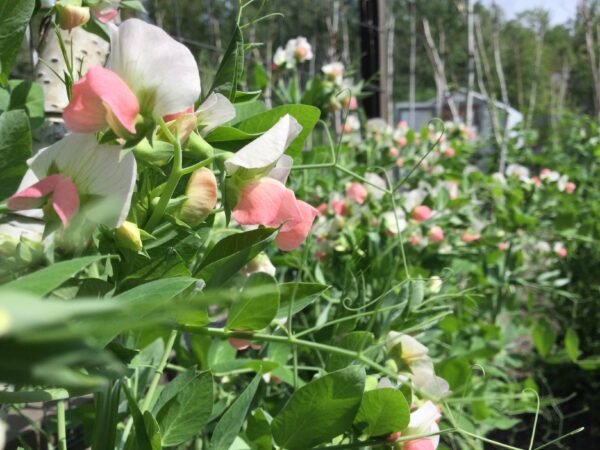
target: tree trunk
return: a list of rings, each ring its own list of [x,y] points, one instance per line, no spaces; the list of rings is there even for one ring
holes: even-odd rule
[[[415,114],[416,92],[416,40],[417,36],[416,25],[416,7],[415,0],[408,0],[410,19],[410,48],[409,71],[409,124],[411,127],[415,127]]]
[[[580,7],[581,14],[584,20],[585,30],[585,36],[586,48],[593,79],[594,105],[597,118],[600,122],[600,72],[597,65],[596,60],[595,45],[593,33],[591,26],[586,0],[581,0]]]
[[[466,101],[465,122],[467,126],[471,128],[473,125],[473,90],[475,79],[474,55],[475,51],[474,31],[473,14],[473,7],[474,0],[467,0],[467,41],[468,57],[467,72],[468,70],[467,79],[467,90]]]
[[[493,29],[492,33],[494,60],[499,82],[502,101],[506,106],[509,106],[509,98],[501,57],[500,45],[499,22],[498,10],[494,2],[493,6],[495,15],[494,14]],[[504,127],[502,139],[500,145],[500,151],[498,165],[498,169],[500,173],[504,173],[506,165],[507,148],[509,135],[508,120],[508,112],[504,123]]]

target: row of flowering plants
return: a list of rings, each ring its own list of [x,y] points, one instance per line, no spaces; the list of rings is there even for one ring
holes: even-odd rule
[[[488,433],[517,427],[523,413],[537,413],[549,399],[536,400],[532,346],[540,356],[592,368],[595,360],[581,354],[577,331],[544,315],[550,308],[541,292],[553,290],[566,297],[570,274],[563,265],[572,250],[568,234],[551,229],[557,218],[543,206],[549,202],[568,204],[582,188],[555,167],[510,165],[505,174],[488,175],[475,165],[478,143],[474,132],[458,124],[412,130],[403,122],[393,129],[380,120],[361,121],[357,111],[361,88],[338,61],[330,61],[317,76],[301,85],[298,68],[313,57],[308,40],[298,36],[276,51],[271,72],[276,106],[267,110],[259,92],[240,92],[248,48],[238,22],[213,80],[201,82],[194,54],[158,27],[134,18],[115,24],[119,11],[143,9],[139,2],[95,0],[23,1],[6,3],[0,25],[12,31],[0,40],[1,61],[0,122],[1,211],[0,226],[0,402],[1,436],[28,449],[48,444],[60,448],[125,449],[197,448],[219,450],[236,449],[381,448],[431,450],[438,448],[482,448],[485,442],[516,448],[493,440]],[[39,126],[39,86],[7,78],[31,16],[49,20],[62,49],[66,70],[59,74],[69,101],[61,117],[69,133],[46,148],[32,152],[32,130]],[[82,26],[110,41],[107,63],[78,71],[60,28],[70,31]],[[33,441],[11,420],[15,413],[33,422]],[[36,423],[31,405],[41,403],[47,419]],[[548,226],[542,236],[534,235],[534,217]],[[321,126],[323,142],[311,132]],[[565,332],[565,351],[556,345]],[[560,436],[539,437],[540,445]]]
[[[300,104],[282,105],[267,111],[258,94],[238,91],[247,47],[238,23],[211,84],[202,86],[194,54],[159,28],[134,18],[115,24],[120,8],[140,9],[139,2],[75,1],[41,2],[2,2],[2,41],[0,142],[3,194],[0,229],[0,349],[1,444],[35,447],[114,449],[209,448],[287,448],[393,446],[397,448],[432,449],[439,444],[441,400],[451,394],[447,383],[437,374],[427,348],[403,329],[416,320],[406,295],[390,291],[396,298],[394,308],[353,311],[344,291],[330,285],[330,275],[315,275],[307,243],[319,211],[301,192],[307,178],[303,146],[322,114],[318,107]],[[68,134],[41,150],[32,151],[32,128],[39,126],[39,90],[34,84],[7,79],[28,25],[34,15],[42,16],[58,40],[65,62],[64,72],[55,74],[67,91],[68,104],[61,115]],[[59,29],[70,31],[82,26],[110,40],[107,64],[91,66],[82,74],[73,63],[72,49]],[[378,309],[395,280],[363,295],[365,299],[378,295]],[[17,414],[32,422],[33,437],[11,419]],[[41,403],[46,419],[36,423],[31,405]]]

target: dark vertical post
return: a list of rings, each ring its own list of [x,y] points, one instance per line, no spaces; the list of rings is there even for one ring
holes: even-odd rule
[[[380,29],[379,0],[360,0],[360,21],[361,43],[361,73],[362,79],[369,82],[365,89],[370,95],[364,99],[363,104],[365,112],[368,118],[376,117],[380,117],[381,113],[380,82],[379,84],[380,70]]]

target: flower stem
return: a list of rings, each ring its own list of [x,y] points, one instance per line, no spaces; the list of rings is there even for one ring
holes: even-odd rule
[[[167,137],[174,148],[174,156],[172,169],[158,203],[154,209],[151,216],[145,226],[146,231],[151,232],[158,224],[162,218],[168,205],[169,201],[172,197],[175,190],[183,174],[182,171],[182,151],[181,144],[177,138],[173,135],[166,125],[163,119],[160,119],[159,124],[162,131]]]
[[[169,356],[172,350],[178,334],[177,330],[172,330],[170,335],[167,341],[164,352],[158,365],[143,403],[141,407],[141,412],[149,410],[153,398],[168,361]]]
[[[58,450],[67,450],[66,430],[65,407],[65,400],[59,400],[57,403],[57,424],[58,446]]]

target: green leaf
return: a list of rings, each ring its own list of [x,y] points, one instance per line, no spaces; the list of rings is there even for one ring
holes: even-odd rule
[[[108,386],[104,390],[95,394],[95,405],[94,424],[91,447],[95,450],[114,450],[115,446],[119,401],[119,396],[121,387],[119,380]]]
[[[273,437],[278,446],[291,450],[304,450],[328,441],[348,430],[352,425],[354,419],[359,409],[363,394],[365,381],[365,370],[357,366],[351,366],[345,369],[326,375],[309,383],[296,391],[272,422]]]
[[[299,122],[302,127],[302,131],[290,145],[286,153],[293,157],[298,157],[301,153],[304,143],[320,118],[320,110],[312,106],[297,104],[291,105],[283,105],[253,116],[237,124],[237,128],[242,131],[249,133],[262,133],[269,129],[282,117],[287,114],[291,115]]]
[[[232,276],[237,273],[251,260],[269,244],[271,240],[271,236],[275,233],[276,229],[270,228],[260,228],[257,229],[235,234],[228,236],[221,240],[211,249],[203,260],[199,268],[198,277],[203,279],[206,283],[206,287],[219,287]]]
[[[375,341],[373,334],[365,331],[356,331],[347,334],[333,344],[337,347],[357,351],[362,351],[372,346]],[[326,368],[329,372],[341,369],[353,363],[354,357],[335,354],[330,354],[327,360]],[[370,356],[371,352],[367,352],[366,356]]]
[[[532,335],[534,344],[536,348],[542,357],[546,357],[549,353],[553,346],[556,338],[556,335],[550,323],[545,318],[541,318],[543,319],[538,320],[534,326]]]
[[[29,119],[31,128],[35,129],[44,124],[44,91],[40,84],[34,82],[21,80],[11,80],[8,84],[10,92],[10,97],[9,110],[25,110]]]
[[[576,362],[581,354],[579,337],[574,329],[570,328],[566,331],[565,340],[565,349],[567,354],[572,361]]]
[[[122,0],[119,5],[123,8],[124,8],[144,13],[146,12],[146,10],[143,5],[141,1],[137,0]]]
[[[328,288],[328,286],[316,283],[290,282],[291,283],[283,283],[279,285],[280,293],[280,302],[279,309],[276,316],[276,319],[282,319],[287,318],[290,304],[293,299],[292,315],[296,314],[317,300],[322,292]]]
[[[157,418],[162,434],[162,446],[174,446],[182,444],[188,441],[198,434],[211,416],[213,405],[213,384],[212,375],[208,372],[193,374],[193,369],[179,376],[166,387],[171,398],[158,408]],[[182,382],[176,381],[187,374]],[[175,387],[178,391],[171,395]],[[190,378],[189,372],[194,375]],[[163,390],[161,397],[165,395]],[[169,386],[176,386],[170,389]]]
[[[260,135],[262,133],[248,133],[229,126],[222,126],[215,129],[206,136],[205,140],[213,146],[223,150],[233,151],[238,150]]]
[[[257,374],[252,381],[236,400],[232,404],[229,408],[223,415],[215,427],[209,447],[210,450],[227,450],[231,445],[239,433],[243,424],[259,384],[262,375]]]
[[[32,139],[29,120],[25,111],[19,110],[8,111],[0,115],[0,198],[5,198],[14,193],[18,187],[22,177],[27,169],[26,161],[31,155]]]
[[[382,388],[366,392],[363,397],[360,407],[354,422],[356,425],[364,427],[363,432],[369,436],[380,436],[385,435],[403,430],[408,426],[410,418],[410,411],[408,403],[401,392],[393,388]]]
[[[452,358],[445,360],[435,367],[438,375],[446,380],[452,390],[456,391],[467,383],[471,378],[472,374],[470,365],[465,358],[458,357],[456,358]]]
[[[129,408],[133,420],[135,431],[135,448],[141,450],[153,450],[146,428],[146,423],[143,416],[131,391],[125,384],[121,384],[126,396]],[[133,439],[131,435],[129,439]]]
[[[2,286],[1,290],[9,290],[25,292],[38,296],[45,296],[91,264],[107,257],[99,254],[95,256],[89,256],[61,262],[52,265],[45,268],[19,278]]]
[[[242,75],[244,64],[244,55],[243,36],[240,29],[237,26],[233,32],[232,37],[217,71],[211,88],[208,94],[215,92],[220,93],[227,97],[229,100],[234,101],[237,89],[237,85]]]
[[[235,118],[228,122],[227,126],[232,126],[249,118],[258,114],[263,113],[266,109],[266,104],[262,101],[254,101],[250,102],[238,103],[234,104],[236,114]]]
[[[253,445],[253,450],[271,450],[273,447],[270,423],[272,419],[268,415],[263,409],[258,408],[248,417],[248,424],[246,432],[246,435]]]
[[[159,426],[156,420],[153,416],[149,411],[145,411],[143,415],[144,424],[146,432],[150,442],[150,446],[152,450],[162,450],[161,439],[161,435]]]
[[[0,84],[5,85],[13,65],[20,50],[27,26],[33,13],[35,5],[35,0],[0,0]]]
[[[260,272],[251,275],[248,279],[243,290],[241,299],[232,305],[228,314],[227,325],[227,329],[244,330],[259,330],[268,326],[275,317],[279,306],[279,301],[280,295],[277,283],[273,277],[265,273]]]

